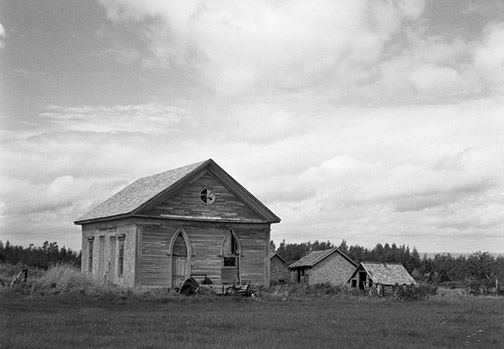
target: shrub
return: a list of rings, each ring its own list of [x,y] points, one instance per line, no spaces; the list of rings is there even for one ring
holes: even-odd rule
[[[427,299],[430,295],[435,295],[437,292],[437,286],[426,284],[421,284],[412,288],[411,286],[405,287],[399,287],[395,293],[396,299],[406,301],[414,301],[423,300]]]

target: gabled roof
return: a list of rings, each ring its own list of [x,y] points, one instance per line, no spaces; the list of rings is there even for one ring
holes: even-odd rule
[[[289,268],[306,267],[312,267],[320,262],[332,254],[337,252],[352,264],[357,267],[357,264],[354,262],[347,256],[337,248],[327,249],[329,250],[316,251],[312,251],[307,255],[295,262],[290,265]]]
[[[407,271],[402,264],[398,263],[382,263],[362,262],[350,278],[351,280],[359,270],[365,270],[368,275],[373,281],[374,283],[378,283],[384,285],[391,285],[416,284],[416,282],[413,278]]]
[[[104,220],[112,218],[121,218],[129,216],[133,216],[147,206],[151,206],[158,201],[167,197],[200,176],[204,171],[209,171],[222,181],[225,186],[267,222],[272,223],[280,222],[280,218],[278,217],[227,173],[211,159],[199,162],[161,173],[141,178],[137,180],[107,200],[97,206],[74,222],[76,224],[83,224],[98,220]]]
[[[283,263],[287,264],[287,263],[278,253],[272,252],[271,252],[269,256],[270,260],[274,257],[277,256]]]

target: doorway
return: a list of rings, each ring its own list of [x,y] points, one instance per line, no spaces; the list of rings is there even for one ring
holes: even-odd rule
[[[184,236],[182,231],[179,231],[176,236],[172,241],[172,249],[171,253],[172,259],[172,287],[181,287],[185,280],[189,278],[190,272],[190,255],[188,243],[186,240],[186,236]]]
[[[238,239],[236,235],[233,230],[229,230],[224,239],[221,248],[222,263],[221,274],[221,278],[222,284],[240,284],[240,244]]]

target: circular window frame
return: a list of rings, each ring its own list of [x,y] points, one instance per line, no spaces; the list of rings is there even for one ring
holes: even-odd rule
[[[216,200],[216,195],[215,191],[207,187],[205,187],[201,189],[199,194],[199,198],[202,203],[203,204],[207,206],[212,205]]]

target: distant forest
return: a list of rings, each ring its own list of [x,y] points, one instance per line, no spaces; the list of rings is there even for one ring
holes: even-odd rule
[[[497,279],[499,283],[504,282],[504,256],[495,257],[487,252],[476,252],[468,256],[452,257],[449,253],[437,254],[431,259],[425,255],[421,257],[415,247],[411,248],[404,245],[398,246],[394,243],[378,244],[372,249],[365,248],[359,245],[349,246],[344,239],[339,246],[333,245],[330,241],[324,242],[319,241],[298,243],[286,243],[284,239],[277,248],[272,240],[270,244],[270,251],[278,253],[289,265],[312,251],[323,250],[336,247],[356,263],[367,262],[401,263],[415,279],[433,283],[461,283],[465,285],[482,284],[488,287],[495,286]]]
[[[58,246],[57,242],[50,242],[46,241],[39,247],[34,247],[33,243],[27,247],[12,245],[8,241],[4,243],[0,240],[0,263],[6,263],[14,265],[18,264],[22,264],[26,266],[43,269],[47,269],[49,266],[60,263],[69,263],[80,267],[81,254],[69,248]]]
[[[442,283],[461,283],[465,285],[482,284],[491,287],[495,285],[497,280],[501,285],[504,281],[504,256],[495,257],[487,252],[476,252],[468,256],[452,257],[449,253],[437,254],[430,258],[425,255],[421,257],[416,248],[403,245],[399,246],[395,244],[377,244],[374,248],[370,249],[357,245],[349,246],[344,239],[338,247],[329,241],[323,242],[318,241],[298,243],[286,243],[284,239],[277,248],[272,240],[270,244],[270,250],[277,253],[289,264],[303,257],[312,251],[323,250],[336,247],[357,263],[366,261],[373,262],[400,263],[418,280],[437,284]],[[0,240],[0,263],[6,263],[14,265],[21,264],[25,266],[46,269],[53,264],[64,263],[70,263],[80,268],[81,253],[65,247],[59,247],[57,243],[45,241],[39,248],[31,244],[27,247],[12,245],[8,241],[4,243]]]

